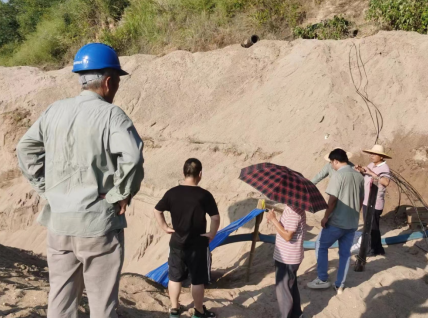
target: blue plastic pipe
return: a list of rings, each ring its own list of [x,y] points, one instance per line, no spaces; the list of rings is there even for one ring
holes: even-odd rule
[[[382,245],[391,245],[403,243],[413,240],[420,239],[425,237],[423,232],[414,232],[406,234],[390,237],[382,238]],[[252,233],[247,234],[241,234],[227,237],[220,246],[233,243],[248,241],[252,241]],[[259,234],[260,242],[275,244],[275,235],[269,235]],[[304,241],[304,249],[315,249],[315,241]],[[339,247],[337,241],[331,248],[335,248]],[[428,235],[428,230],[424,233]]]

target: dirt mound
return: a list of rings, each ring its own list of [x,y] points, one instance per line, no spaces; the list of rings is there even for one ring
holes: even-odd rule
[[[48,280],[48,272],[47,263],[44,257],[30,252],[0,245],[0,317],[11,318],[26,318],[47,317],[47,303],[49,287]],[[121,306],[119,312],[119,317],[127,318],[148,317],[158,317],[165,316],[166,307],[161,305],[167,298],[163,288],[138,275],[132,274],[123,274],[120,295]],[[90,311],[86,294],[81,301],[79,318],[89,318]]]
[[[132,75],[123,79],[116,103],[130,115],[145,143],[146,175],[141,191],[128,212],[129,226],[126,232],[126,257],[124,270],[131,273],[144,274],[166,261],[168,252],[168,237],[159,231],[152,216],[153,207],[168,188],[177,184],[181,177],[181,166],[188,157],[198,157],[204,164],[204,177],[201,185],[213,193],[220,209],[224,226],[246,214],[257,205],[258,192],[237,179],[241,168],[258,162],[269,161],[291,167],[310,178],[325,164],[323,157],[332,147],[341,146],[355,153],[354,163],[367,163],[369,159],[361,154],[361,150],[374,145],[377,135],[369,110],[379,109],[384,121],[379,142],[384,144],[393,158],[388,164],[407,178],[427,199],[427,134],[428,63],[426,56],[428,37],[414,33],[382,32],[372,37],[342,41],[262,41],[249,49],[243,49],[238,45],[207,53],[175,52],[162,57],[140,55],[122,58],[123,67]],[[32,223],[43,202],[39,202],[29,186],[16,172],[15,144],[29,123],[34,121],[47,106],[56,100],[76,95],[79,91],[78,83],[70,68],[46,73],[34,68],[0,68],[0,137],[0,158],[4,164],[0,168],[5,177],[0,183],[1,243],[41,253],[45,253],[45,229]],[[315,294],[303,288],[305,283],[314,277],[314,251],[307,251],[301,269],[302,297],[309,316],[327,317],[371,317],[366,305],[382,306],[386,318],[394,315],[399,292],[390,301],[387,295],[404,287],[418,294],[427,293],[423,279],[426,262],[422,251],[417,255],[407,254],[403,246],[387,248],[387,259],[376,260],[368,272],[361,274],[350,273],[350,288],[342,296],[332,298],[332,292]],[[218,308],[223,317],[240,317],[249,312],[272,315],[276,312],[273,284],[272,246],[259,246],[253,277],[249,285],[244,282],[243,272],[249,243],[238,243],[220,248],[214,252],[214,268],[225,283],[209,293],[210,305]],[[406,231],[392,212],[386,215],[381,229],[384,235],[395,235]],[[422,317],[426,303],[415,296],[419,304],[415,309],[409,300],[399,303],[408,314],[401,317]],[[398,201],[397,187],[391,185],[388,190],[386,212],[393,211]],[[307,239],[312,239],[319,231],[319,215],[310,215]],[[165,294],[160,293],[161,300],[154,300],[152,311],[163,312],[168,305]],[[137,299],[130,298],[132,308],[144,308]],[[264,222],[261,228],[262,233],[273,233]],[[367,106],[356,89],[373,103]],[[253,224],[249,224],[238,233],[251,231]],[[349,312],[348,304],[354,304],[357,308]],[[184,304],[191,305],[187,293]],[[322,191],[326,184],[325,180],[320,186]]]

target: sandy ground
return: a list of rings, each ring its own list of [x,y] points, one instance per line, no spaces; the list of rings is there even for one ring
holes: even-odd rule
[[[426,297],[428,290],[428,276],[425,270],[427,259],[423,250],[414,245],[414,242],[386,247],[386,255],[368,259],[364,272],[354,272],[351,266],[347,281],[347,287],[342,295],[337,295],[333,289],[323,290],[309,290],[305,284],[316,277],[314,251],[306,251],[304,260],[299,270],[299,285],[305,317],[374,317],[428,317],[428,302]],[[249,283],[245,281],[248,249],[243,248],[241,253],[236,254],[234,260],[226,268],[216,268],[212,274],[215,282],[209,286],[206,295],[207,305],[215,310],[219,317],[278,317],[274,283],[274,271],[272,259],[273,245],[258,243]],[[48,279],[47,264],[43,256],[0,245],[0,317],[45,317],[47,312]],[[145,279],[142,275],[127,272],[122,275],[120,295],[119,317],[165,317],[169,302],[166,290],[160,286]],[[193,306],[189,290],[184,288],[181,302],[187,310],[184,317],[190,317]],[[332,249],[329,256],[331,261],[329,271],[332,281],[335,277],[338,261],[336,249]],[[310,215],[307,238],[314,236],[318,226],[317,218]],[[90,308],[85,294],[80,305],[81,317],[89,317]],[[408,232],[405,228],[387,233],[391,236]],[[234,245],[230,245],[220,252],[223,256]],[[386,226],[393,221],[387,217]]]
[[[372,146],[376,138],[372,121],[366,106],[353,85],[351,74],[360,88],[381,111],[384,123],[379,139],[393,158],[388,164],[404,176],[427,198],[427,135],[428,63],[426,57],[428,38],[424,35],[400,32],[383,32],[371,37],[341,41],[262,41],[249,49],[244,49],[237,45],[213,52],[191,54],[179,51],[160,57],[138,55],[122,58],[123,67],[132,75],[123,79],[115,103],[123,108],[133,120],[145,143],[146,176],[141,190],[128,213],[129,227],[126,232],[126,255],[124,272],[137,276],[124,275],[122,293],[128,317],[155,317],[166,311],[168,302],[164,292],[145,282],[139,277],[167,261],[168,237],[159,231],[152,217],[152,209],[166,190],[180,182],[182,163],[189,157],[198,157],[204,163],[204,177],[201,185],[213,193],[221,212],[223,227],[255,208],[259,193],[237,179],[241,168],[259,162],[267,161],[288,166],[311,178],[325,163],[322,157],[333,147],[341,146],[355,153],[354,163],[368,163],[368,158],[361,154],[361,150]],[[29,67],[0,68],[0,244],[45,254],[45,230],[33,222],[43,204],[20,175],[16,165],[15,147],[20,137],[45,108],[55,100],[79,94],[79,87],[70,67],[57,71],[45,72]],[[303,304],[307,317],[423,317],[427,312],[425,273],[426,260],[424,252],[410,243],[387,247],[387,256],[370,260],[364,273],[350,272],[347,291],[340,296],[334,296],[333,290],[321,292],[310,291],[305,288],[306,283],[315,277],[313,251],[307,251],[299,272]],[[272,246],[258,245],[251,281],[247,284],[244,279],[245,265],[250,243],[238,243],[220,248],[214,252],[214,269],[218,282],[212,285],[208,294],[209,306],[216,307],[220,317],[245,317],[250,316],[277,317],[273,283]],[[393,236],[405,231],[402,214],[395,220],[394,209],[398,203],[397,188],[392,184],[388,189],[385,221],[382,225],[382,235]],[[14,305],[18,308],[45,306],[46,280],[42,280],[45,288],[38,291],[37,304],[17,299]],[[318,235],[320,213],[309,217],[308,240]],[[353,44],[359,48],[362,64],[358,67]],[[336,252],[332,251],[331,272],[335,274]],[[250,223],[237,233],[251,232],[254,223]],[[271,234],[271,229],[263,223],[260,231]],[[189,294],[185,293],[183,303],[190,306]],[[322,192],[326,185],[325,181],[318,186]],[[9,297],[0,303],[12,303]],[[19,312],[13,311],[8,314],[16,317]]]

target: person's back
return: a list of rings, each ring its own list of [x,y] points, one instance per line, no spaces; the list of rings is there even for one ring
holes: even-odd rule
[[[208,238],[201,235],[206,233],[206,213],[210,216],[217,215],[218,211],[214,198],[210,192],[198,186],[180,185],[169,190],[155,208],[160,211],[170,211],[172,220],[172,224],[175,232],[171,235],[170,247],[181,248],[196,246],[201,246],[208,247]]]
[[[109,46],[99,43],[91,43],[83,47],[77,52],[74,63],[73,72],[78,74],[83,92],[77,97],[56,102],[47,109],[22,137],[17,147],[17,152],[20,168],[33,187],[47,202],[37,221],[47,227],[47,255],[50,283],[48,318],[68,317],[73,318],[78,316],[79,301],[85,286],[88,295],[91,318],[117,318],[119,282],[123,263],[125,216],[126,208],[132,198],[139,190],[144,175],[143,171],[142,142],[132,122],[119,107],[111,105],[119,87],[120,77],[129,74],[122,70],[116,52]]]
[[[359,220],[359,215],[364,195],[364,179],[360,173],[356,171],[348,165],[346,165],[338,170],[333,176],[330,181],[326,191],[328,194],[336,196],[338,200],[332,214],[329,219],[328,224],[343,229],[357,229]]]
[[[328,205],[321,223],[322,229],[317,239],[316,245],[317,267],[318,278],[307,284],[308,288],[319,289],[327,288],[331,285],[328,281],[328,250],[337,240],[339,243],[339,265],[335,287],[339,295],[343,291],[349,267],[351,250],[355,232],[358,226],[359,218],[359,212],[362,206],[364,195],[364,180],[360,173],[349,166],[349,161],[346,152],[341,149],[335,149],[329,155],[330,163],[332,167],[336,172],[332,174],[326,192],[329,196]]]
[[[194,304],[194,311],[193,318],[216,318],[215,314],[203,307],[204,286],[210,282],[211,259],[209,243],[216,235],[220,222],[220,218],[216,203],[210,192],[197,186],[202,178],[202,164],[198,159],[190,158],[185,163],[183,168],[184,180],[182,184],[167,191],[155,207],[154,212],[155,217],[162,230],[168,234],[172,234],[168,261],[169,269],[169,281],[168,288],[171,301],[170,318],[178,318],[181,314],[179,299],[183,282],[190,274]],[[163,211],[169,211],[171,215],[173,228],[168,227]],[[206,233],[206,213],[211,217],[210,231]]]
[[[129,147],[137,149],[142,145],[141,141],[127,115],[118,107],[104,101],[96,93],[89,91],[83,91],[79,96],[70,99],[59,101],[50,106],[41,117],[39,126],[42,131],[45,154],[45,189],[44,194],[50,205],[49,215],[42,214],[40,221],[54,232],[60,234],[83,236],[92,236],[104,233],[115,228],[122,228],[126,226],[125,216],[113,213],[118,211],[118,205],[108,203],[116,198],[119,194],[115,189],[115,181],[121,181],[114,175],[121,163],[116,159],[125,152],[127,162],[137,166],[142,166],[142,157],[137,152],[123,151]],[[100,195],[107,194],[107,200],[100,199]],[[127,130],[130,138],[122,133],[123,129]],[[133,170],[127,172],[133,174],[142,172]],[[92,222],[81,222],[89,217]],[[131,189],[127,189],[127,195],[131,194]],[[84,212],[98,212],[89,215]],[[119,179],[130,176],[121,175]],[[134,142],[140,142],[140,146]]]

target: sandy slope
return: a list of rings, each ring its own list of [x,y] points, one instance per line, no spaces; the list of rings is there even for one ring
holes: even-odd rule
[[[254,209],[258,194],[250,187],[236,179],[241,168],[257,162],[270,161],[288,166],[311,178],[325,163],[321,157],[333,147],[340,145],[357,154],[354,162],[365,163],[368,159],[360,154],[361,149],[373,146],[375,135],[373,125],[365,105],[356,92],[350,74],[378,107],[383,115],[384,125],[380,138],[393,157],[389,165],[400,172],[426,197],[427,181],[427,133],[428,63],[427,59],[428,37],[413,33],[382,33],[364,39],[341,41],[263,41],[247,50],[237,45],[206,53],[175,52],[162,57],[136,55],[122,58],[123,66],[133,75],[123,79],[116,103],[128,113],[145,141],[146,175],[142,190],[129,211],[129,228],[127,232],[126,272],[144,274],[166,261],[169,239],[158,230],[151,215],[153,206],[168,188],[177,184],[181,177],[181,167],[185,159],[192,156],[198,157],[204,163],[204,178],[202,184],[214,194],[220,208],[223,227]],[[32,223],[42,204],[16,170],[14,147],[31,122],[53,101],[78,94],[79,88],[70,68],[44,73],[34,67],[0,68],[0,214],[0,243],[44,254],[45,234],[44,229]],[[315,276],[313,251],[308,251],[301,268],[302,296],[309,317],[371,317],[373,307],[382,311],[385,317],[422,317],[428,303],[419,297],[428,291],[423,278],[426,261],[423,252],[414,247],[409,254],[404,246],[389,247],[387,257],[371,261],[365,274],[350,273],[349,288],[341,297],[333,297],[333,292],[316,293],[303,288],[304,284]],[[218,276],[226,274],[210,292],[209,297],[223,317],[242,317],[250,312],[275,317],[275,300],[273,288],[272,246],[259,246],[251,285],[245,285],[243,273],[248,244],[240,243],[221,248],[214,252],[214,266]],[[354,43],[359,47],[365,68],[361,85],[354,51],[350,58],[350,51]],[[399,233],[393,214],[388,214],[390,221],[384,224],[383,232],[389,236]],[[397,189],[391,185],[388,194],[386,211],[393,210],[397,203]],[[309,240],[319,232],[319,215],[310,216]],[[145,309],[144,301],[137,299],[135,307]],[[162,297],[158,310],[165,310],[167,304]],[[270,229],[263,223],[262,232],[271,233]],[[251,231],[251,223],[239,232]],[[325,187],[325,182],[319,185],[322,191]]]

